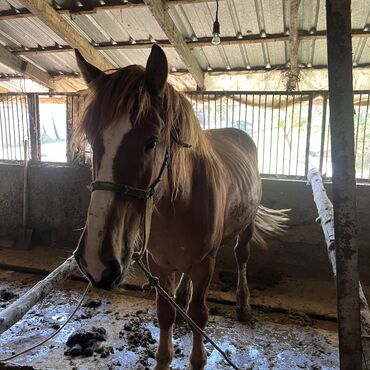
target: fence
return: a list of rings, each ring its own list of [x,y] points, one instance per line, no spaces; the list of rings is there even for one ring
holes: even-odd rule
[[[332,177],[329,119],[329,107],[328,92],[295,92],[291,93],[281,92],[189,92],[188,96],[204,129],[214,129],[228,127],[233,127],[241,129],[251,135],[257,146],[260,172],[265,175],[296,177],[306,177],[309,167],[318,167],[325,177]],[[358,179],[369,180],[370,130],[367,123],[369,118],[369,91],[360,91],[354,93],[354,104],[356,175]]]
[[[332,177],[329,123],[328,92],[283,92],[190,92],[186,94],[190,100],[203,128],[208,129],[231,127],[242,129],[252,136],[257,146],[260,171],[264,176],[302,177],[306,178],[308,169],[313,166],[319,168],[325,177]],[[0,94],[0,159],[15,160],[23,160],[23,144],[26,139],[31,142],[31,158],[38,160],[64,162],[72,162],[75,158],[68,150],[69,141],[74,123],[78,120],[81,114],[83,98],[75,94],[54,95],[40,94]],[[356,173],[358,179],[369,180],[370,154],[370,129],[368,124],[370,91],[359,91],[354,94],[354,106]]]

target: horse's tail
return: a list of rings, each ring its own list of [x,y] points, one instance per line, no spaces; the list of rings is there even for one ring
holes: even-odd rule
[[[276,210],[265,207],[260,205],[257,210],[255,221],[255,226],[252,239],[255,243],[264,248],[266,247],[266,243],[262,236],[261,237],[261,232],[269,236],[274,236],[283,234],[286,230],[288,225],[289,218],[287,214],[291,209],[286,209]]]

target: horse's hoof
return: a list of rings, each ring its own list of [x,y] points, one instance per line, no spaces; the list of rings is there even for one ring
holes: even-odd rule
[[[253,310],[250,310],[242,308],[237,308],[236,311],[236,316],[238,321],[245,323],[249,325],[253,328],[254,328],[256,320],[252,311]]]

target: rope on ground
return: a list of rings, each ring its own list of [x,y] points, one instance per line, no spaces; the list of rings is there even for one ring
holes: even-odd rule
[[[84,300],[91,286],[91,283],[89,282],[83,293],[83,294],[80,300],[75,308],[67,319],[62,325],[61,327],[56,330],[56,331],[40,342],[18,353],[4,359],[0,359],[0,362],[4,362],[9,361],[20,356],[29,352],[41,346],[57,335],[60,331],[64,329],[64,328],[72,318],[80,307]]]

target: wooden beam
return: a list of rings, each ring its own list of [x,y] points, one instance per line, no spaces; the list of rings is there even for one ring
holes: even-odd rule
[[[169,8],[165,1],[166,0],[144,0],[145,3],[149,8],[152,14],[164,32],[186,66],[191,74],[192,74],[197,84],[200,88],[204,88],[204,74],[197,60],[192,53],[189,47],[186,43],[182,35],[168,13]]]
[[[329,92],[331,147],[333,172],[332,181],[333,196],[337,278],[336,283],[340,370],[362,370],[360,314],[358,254],[358,247],[356,243],[356,189],[354,135],[354,118],[352,58],[351,17],[351,0],[326,0],[327,47]]]
[[[9,67],[36,82],[40,84],[49,88],[53,88],[53,84],[49,74],[38,67],[20,58],[9,51],[5,47],[0,45],[0,63],[1,63]]]
[[[298,28],[298,15],[300,0],[289,0],[290,15],[289,32],[289,39],[290,61],[290,70],[287,75],[286,86],[287,91],[292,91],[296,90],[299,80],[298,52],[299,45]]]
[[[77,268],[77,264],[73,256],[68,258],[65,262],[53,271],[44,279],[40,281],[22,296],[5,309],[0,312],[0,334],[7,330],[17,322],[37,303],[42,300],[51,292],[56,288],[56,286],[68,278]]]
[[[269,34],[265,37],[261,37],[260,35],[246,35],[239,39],[235,37],[226,36],[222,38],[222,46],[241,45],[249,45],[264,44],[289,41],[289,35],[280,33],[276,34]],[[142,49],[151,48],[154,42],[147,40],[136,40],[135,44],[129,41],[117,41],[113,43],[100,43],[94,48],[97,50],[109,50]],[[31,55],[55,53],[64,52],[74,50],[70,45],[54,45],[50,46],[22,49],[15,49],[11,50],[14,55]],[[319,31],[313,34],[311,34],[305,31],[301,31],[298,33],[299,41],[326,40],[326,31]],[[218,47],[211,43],[212,37],[199,38],[197,41],[185,41],[190,49],[202,47]],[[352,32],[352,38],[370,38],[370,32],[362,29],[354,29]],[[169,40],[156,40],[156,43],[163,48],[168,48],[173,47]]]
[[[146,5],[143,0],[132,0],[126,3],[123,3],[122,0],[110,0],[105,3],[99,4],[95,4],[92,6],[85,6],[87,5],[80,6],[52,8],[60,14],[75,15],[89,14],[93,14],[99,11],[116,10],[123,10],[135,8],[145,7]],[[17,8],[13,7],[8,10],[4,10],[0,11],[0,20],[18,19],[19,18],[33,17],[34,15],[27,7],[23,8]],[[168,3],[171,6],[189,4],[209,2],[209,0],[169,0]]]
[[[315,204],[316,204],[319,216],[318,222],[320,222],[323,230],[325,239],[327,246],[327,251],[332,268],[335,280],[337,276],[336,269],[335,235],[334,228],[334,217],[333,206],[327,195],[320,172],[316,168],[311,168],[308,174],[308,180],[311,184]],[[367,300],[364,294],[361,283],[359,281],[360,316],[361,332],[362,360],[363,358],[363,369],[369,369],[370,365],[370,312]]]
[[[88,40],[82,36],[66,21],[44,0],[21,0],[22,5],[28,9],[50,28],[62,38],[72,47],[79,50],[90,63],[102,70],[114,69],[116,67],[108,61],[99,51],[95,50]]]

